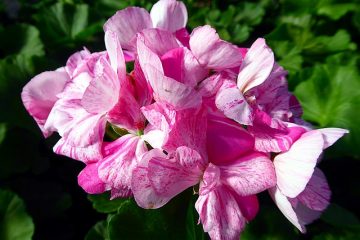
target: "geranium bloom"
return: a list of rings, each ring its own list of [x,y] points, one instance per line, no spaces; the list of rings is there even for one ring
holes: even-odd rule
[[[200,184],[199,193],[199,200],[195,203],[205,230],[214,239],[237,239],[246,222],[254,218],[258,210],[258,203],[255,194],[274,186],[276,179],[273,165],[267,155],[253,151],[254,139],[246,131],[236,124],[223,118],[213,117],[208,118],[207,124],[202,122],[206,117],[200,109],[196,115],[196,110],[187,113],[190,116],[182,115],[181,124],[170,125],[164,148],[168,151],[167,155],[157,149],[152,150],[146,153],[138,166],[133,172],[132,187],[135,199],[139,205],[145,208],[157,208],[162,206],[179,193],[189,187]],[[169,120],[168,110],[150,113]],[[200,124],[208,130],[203,135],[203,130],[196,127]],[[196,136],[196,145],[194,142],[192,136]],[[173,143],[168,148],[168,142]]]
[[[211,239],[238,239],[246,224],[256,216],[259,206],[256,194],[268,190],[279,209],[300,231],[305,232],[305,225],[319,217],[329,203],[331,193],[324,174],[317,167],[324,149],[330,146],[348,131],[336,128],[314,129],[301,118],[302,108],[296,98],[288,89],[285,70],[275,62],[274,54],[262,38],[257,39],[250,48],[241,48],[221,39],[214,28],[208,25],[197,27],[189,34],[186,29],[187,11],[183,3],[173,0],[161,0],[154,5],[149,14],[144,8],[130,7],[119,11],[104,24],[106,51],[91,53],[86,49],[71,55],[64,68],[42,73],[32,79],[23,89],[22,98],[25,107],[39,126],[45,138],[58,131],[60,138],[54,148],[55,152],[84,162],[86,166],[78,175],[78,183],[87,193],[96,194],[111,191],[111,199],[121,197],[134,197],[139,206],[145,208],[160,208],[190,186],[197,190],[198,198],[195,205],[205,232],[209,233]],[[126,73],[126,64],[134,60],[134,69]],[[110,128],[115,134],[106,134]]]
[[[181,2],[174,0],[161,0],[154,4],[149,14],[146,9],[135,7],[130,7],[119,11],[106,22],[104,26],[104,31],[111,31],[117,33],[121,45],[125,50],[125,58],[128,60],[133,60],[136,49],[136,39],[135,41],[136,34],[144,29],[153,28],[157,28],[170,31],[175,34],[179,29],[178,35],[180,39],[185,34],[185,38],[188,35],[185,26],[186,26],[188,17],[185,5]]]
[[[306,232],[305,225],[310,223],[319,217],[324,209],[325,210],[329,203],[331,193],[325,177],[321,170],[316,167],[321,155],[322,151],[330,146],[334,143],[348,131],[343,129],[331,128],[322,129],[309,131],[303,134],[291,147],[289,151],[279,154],[274,158],[274,162],[277,179],[277,186],[269,190],[270,194],[279,208],[288,219],[292,223],[302,232]]]

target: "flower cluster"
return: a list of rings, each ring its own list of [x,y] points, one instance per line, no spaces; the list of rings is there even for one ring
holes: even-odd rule
[[[149,14],[144,8],[130,7],[119,11],[104,24],[106,51],[92,53],[85,49],[72,55],[64,67],[37,75],[23,88],[22,99],[25,107],[38,124],[46,138],[56,131],[61,137],[53,149],[57,153],[84,162],[86,166],[78,177],[78,183],[87,193],[96,194],[111,190],[111,198],[133,197],[141,208],[158,208],[189,187],[198,186],[198,197],[195,207],[199,214],[204,231],[209,233],[211,239],[238,239],[247,222],[255,217],[259,208],[257,194],[267,190],[282,213],[301,231],[305,232],[305,225],[317,218],[328,205],[331,193],[324,175],[317,167],[323,151],[345,134],[347,130],[335,128],[315,129],[301,119],[302,109],[295,96],[288,91],[285,70],[275,62],[273,53],[262,38],[257,39],[249,48],[241,48],[220,39],[215,29],[208,25],[197,27],[190,34],[186,29],[187,11],[183,3],[173,0],[161,0],[154,5]],[[126,63],[134,68],[127,74]]]

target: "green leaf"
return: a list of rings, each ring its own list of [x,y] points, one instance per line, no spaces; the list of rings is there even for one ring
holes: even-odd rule
[[[206,235],[204,232],[201,224],[197,224],[199,217],[198,213],[195,210],[194,200],[193,200],[189,202],[189,204],[186,217],[186,239],[191,240],[202,240],[206,239]]]
[[[44,50],[43,45],[39,36],[39,32],[37,28],[31,25],[25,24],[18,24],[5,28],[0,29],[0,50],[4,52],[7,56],[12,55],[12,56],[19,55],[27,57],[36,56],[40,56],[44,55]]]
[[[97,25],[89,25],[89,6],[86,4],[74,4],[59,2],[49,7],[45,7],[37,14],[34,17],[38,24],[44,37],[53,44],[61,45],[68,44],[74,44],[74,40],[81,40],[85,37],[90,36],[83,32],[93,34],[94,32],[99,30]],[[95,26],[96,29],[91,29]],[[81,39],[78,37],[81,36]]]
[[[244,2],[245,3],[239,5],[237,8],[238,14],[234,17],[234,21],[236,22],[240,22],[247,25],[252,26],[254,26],[260,24],[265,14],[265,10],[263,5],[258,3]]]
[[[108,222],[105,220],[97,223],[91,228],[85,237],[85,240],[109,240],[108,229]]]
[[[0,123],[0,144],[2,143],[5,138],[6,134],[6,129],[7,131],[6,127],[6,124],[4,123]]]
[[[331,4],[319,7],[317,10],[317,14],[320,15],[326,16],[333,20],[338,20],[342,17],[349,12],[354,11],[357,9],[357,4],[353,3],[341,3],[335,4],[333,3]]]
[[[323,221],[331,225],[336,227],[343,228],[360,227],[360,222],[356,215],[342,207],[338,205],[333,203],[326,210],[322,215],[321,218]]]
[[[93,208],[99,212],[104,213],[113,213],[118,211],[123,205],[128,203],[131,200],[127,199],[123,199],[117,198],[119,199],[110,200],[110,194],[108,193],[103,193],[105,194],[93,195],[88,195],[88,199],[92,202],[93,206]]]
[[[137,206],[137,205],[133,199],[125,202],[118,210],[118,213],[111,216],[109,220],[108,230],[109,232],[109,237],[111,240],[124,239],[180,239],[186,239],[186,218],[189,200],[190,191],[186,191],[175,198],[164,206],[158,209],[143,209]]]
[[[360,89],[360,77],[357,66],[348,61],[347,65],[343,63],[341,59],[343,55],[338,55],[327,59],[327,64],[317,64],[311,69],[311,73],[307,80],[299,84],[295,90],[295,94],[299,99],[304,110],[304,119],[316,124],[319,127],[338,127],[345,128],[350,130],[350,134],[344,138],[343,144],[340,150],[344,153],[352,153],[356,156],[360,156],[360,149],[357,147],[360,143],[360,119],[359,112],[355,109],[360,109],[360,92],[357,90]],[[335,62],[342,62],[342,64],[332,64]]]
[[[88,21],[89,9],[88,5],[84,4],[80,4],[75,6],[74,14],[73,16],[71,30],[71,34],[72,38],[74,38],[88,25]]]
[[[323,233],[314,237],[313,239],[316,240],[354,240],[359,238],[360,234],[360,230],[349,231],[345,231],[344,230],[336,232],[332,231],[331,233]]]
[[[332,36],[321,36],[311,39],[309,39],[306,43],[304,47],[304,51],[308,53],[315,54],[320,54],[338,52],[346,50],[355,50],[356,48],[356,44],[351,42],[351,38],[349,33],[346,30],[340,29]]]
[[[15,194],[9,191],[0,189],[0,239],[5,240],[31,240],[34,232],[34,225],[31,217],[27,214],[23,200],[21,199]]]

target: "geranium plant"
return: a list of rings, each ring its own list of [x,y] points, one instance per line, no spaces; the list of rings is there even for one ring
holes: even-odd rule
[[[87,193],[96,194],[110,191],[112,199],[133,197],[139,207],[149,209],[160,208],[186,189],[192,188],[198,197],[194,207],[199,215],[199,222],[212,239],[238,239],[248,222],[255,218],[259,210],[258,194],[267,190],[275,204],[288,220],[302,232],[306,231],[305,226],[319,217],[329,204],[331,192],[324,174],[317,166],[324,151],[349,131],[338,128],[314,129],[311,124],[302,119],[302,107],[295,97],[288,89],[285,69],[275,62],[274,54],[263,38],[259,38],[248,48],[243,48],[221,39],[214,28],[208,25],[197,27],[190,32],[186,29],[187,11],[184,3],[174,0],[161,0],[152,7],[150,13],[140,7],[129,7],[119,11],[104,24],[106,50],[92,53],[87,49],[74,53],[63,67],[37,75],[23,88],[22,99],[27,110],[37,123],[46,138],[56,131],[61,137],[54,147],[54,152],[83,162],[87,164],[78,177],[78,183]]]

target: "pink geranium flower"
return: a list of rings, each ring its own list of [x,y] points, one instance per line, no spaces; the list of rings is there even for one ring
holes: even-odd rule
[[[204,230],[209,233],[212,239],[234,239],[238,238],[247,221],[253,219],[257,212],[258,206],[255,194],[274,186],[276,179],[273,165],[267,155],[253,151],[254,139],[246,131],[236,124],[225,119],[216,117],[208,120],[206,136],[204,136],[194,145],[191,138],[187,138],[182,136],[199,136],[197,125],[201,118],[207,118],[203,115],[198,115],[195,122],[187,122],[194,117],[184,117],[181,129],[181,135],[171,134],[178,126],[174,125],[170,126],[167,142],[178,143],[170,148],[164,148],[171,151],[166,155],[157,148],[146,153],[138,166],[133,170],[132,187],[135,199],[140,206],[146,208],[158,208],[164,205],[172,198],[187,188],[200,183],[199,198],[196,204]],[[161,111],[160,115],[168,111]],[[164,120],[168,117],[165,113]]]
[[[320,216],[322,211],[325,210],[329,203],[331,193],[324,174],[316,166],[324,149],[330,146],[349,131],[335,128],[324,128],[326,129],[312,130],[304,133],[291,147],[288,151],[278,154],[274,159],[274,163],[277,179],[277,186],[269,190],[269,192],[276,204],[289,221],[297,227],[302,232],[306,231],[305,226]]]

